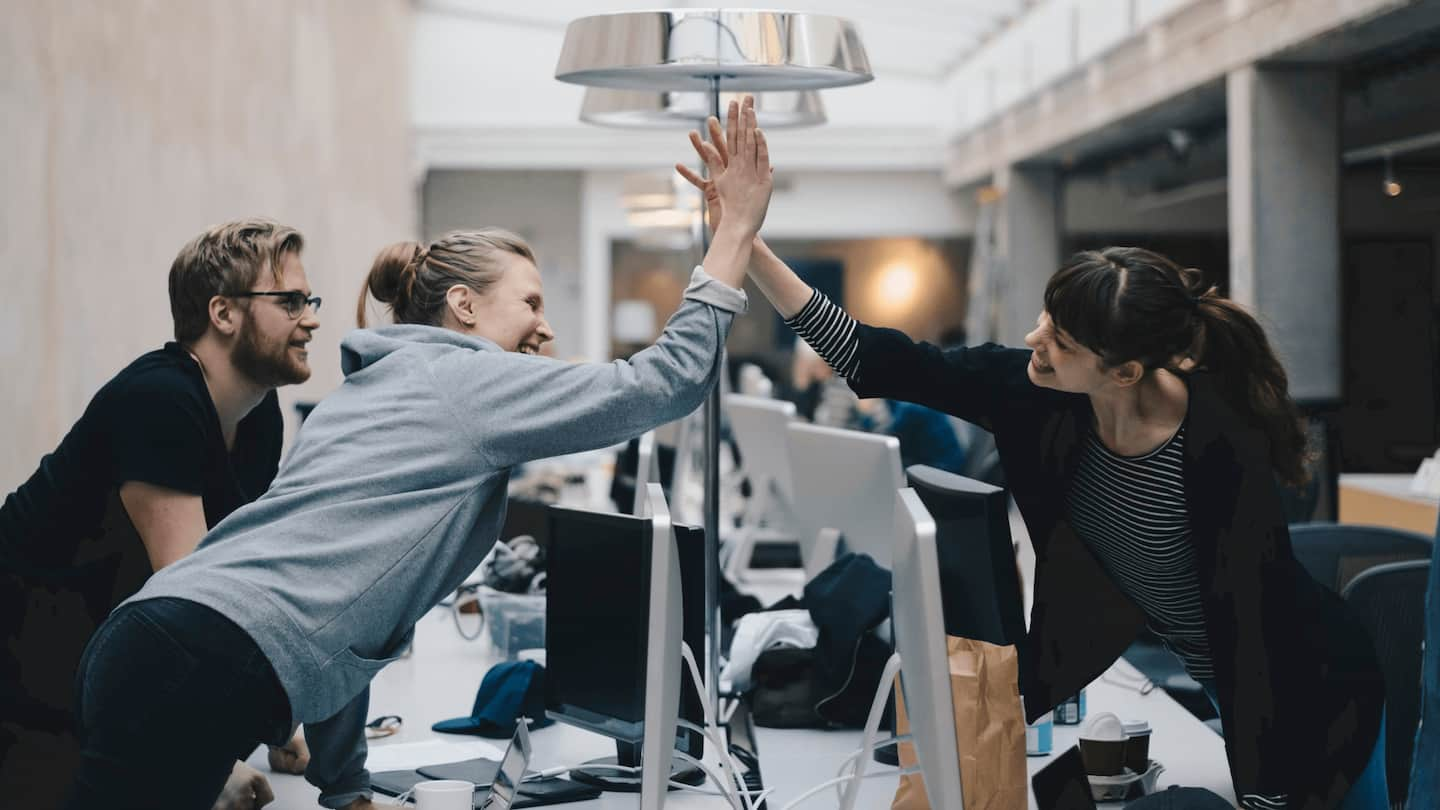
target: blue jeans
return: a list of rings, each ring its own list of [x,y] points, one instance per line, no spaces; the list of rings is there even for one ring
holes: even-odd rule
[[[1425,606],[1426,625],[1422,674],[1422,695],[1420,725],[1417,733],[1409,792],[1409,808],[1440,808],[1440,543],[1436,543],[1433,552]]]
[[[237,759],[243,759],[261,742],[282,744],[290,734],[290,704],[267,659],[244,631],[217,612],[186,600],[163,598],[126,604],[109,617],[91,639],[75,682],[82,754],[66,809],[72,810],[109,807],[210,808],[221,791]]]
[[[1386,725],[1383,709],[1376,743],[1367,765],[1340,805],[1339,810],[1390,810],[1385,747]],[[1219,713],[1218,701],[1216,697],[1214,681],[1200,681],[1214,709]],[[1415,807],[1428,807],[1434,805],[1411,805]]]

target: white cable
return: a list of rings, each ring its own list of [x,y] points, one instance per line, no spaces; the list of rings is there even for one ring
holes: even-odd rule
[[[720,736],[715,717],[715,708],[703,697],[709,694],[707,685],[701,676],[697,662],[689,645],[682,642],[681,648],[682,656],[699,695],[707,727],[702,732],[716,747],[727,781],[720,783],[725,790],[735,790],[744,800],[744,810],[755,810],[755,806],[739,777],[740,769],[729,750],[725,740]],[[693,728],[692,724],[682,720],[682,724]]]
[[[671,756],[700,768],[712,782],[718,785],[724,784],[721,778],[707,765],[698,759],[678,750],[673,752]],[[745,810],[737,796],[732,791],[727,791],[722,788],[719,792],[727,801],[734,810]],[[746,807],[749,800],[747,794],[746,799]],[[672,779],[671,784],[676,784]]]
[[[887,738],[878,742],[872,747],[872,751],[913,740],[913,735],[905,734]],[[840,767],[837,771],[836,777],[845,775],[847,768],[860,756],[865,752],[864,747],[856,749],[842,759]],[[842,788],[836,784],[837,804],[843,801],[844,795]]]
[[[876,736],[882,714],[892,686],[901,666],[901,660],[899,654],[892,654],[887,661],[875,693],[865,727],[862,746],[863,756],[857,761],[852,784],[844,793],[839,810],[854,810],[855,802],[859,792],[860,782],[864,777],[867,761],[876,744]]]
[[[780,810],[791,810],[804,801],[822,792],[827,788],[838,783],[856,778],[848,775],[826,781],[809,789],[784,806]],[[899,775],[907,775],[919,772],[918,766],[898,771]],[[868,775],[860,778],[877,778],[892,775],[888,772],[883,772]]]

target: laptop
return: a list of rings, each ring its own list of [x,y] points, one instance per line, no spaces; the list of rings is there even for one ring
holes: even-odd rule
[[[510,810],[531,758],[532,749],[528,734],[528,725],[523,717],[517,721],[515,730],[490,787],[488,797],[480,806],[481,810]]]
[[[1036,805],[1039,810],[1097,810],[1078,746],[1072,747],[1034,775],[1032,783]]]

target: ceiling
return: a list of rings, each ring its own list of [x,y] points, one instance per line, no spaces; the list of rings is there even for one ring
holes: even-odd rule
[[[940,80],[967,56],[1025,12],[1036,0],[847,0],[787,0],[772,9],[839,16],[855,22],[877,76],[901,76]],[[595,14],[662,8],[756,8],[755,2],[730,4],[689,0],[605,0],[547,0],[541,3],[516,4],[511,0],[416,0],[416,5],[426,12],[452,14],[474,20],[488,20],[499,24],[562,30],[571,19]]]

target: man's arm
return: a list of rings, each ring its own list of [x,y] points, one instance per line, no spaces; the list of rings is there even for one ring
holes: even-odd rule
[[[182,558],[194,550],[207,531],[203,502],[201,496],[141,481],[131,480],[123,483],[119,490],[121,501],[145,548],[153,570],[157,571],[169,564]]]

